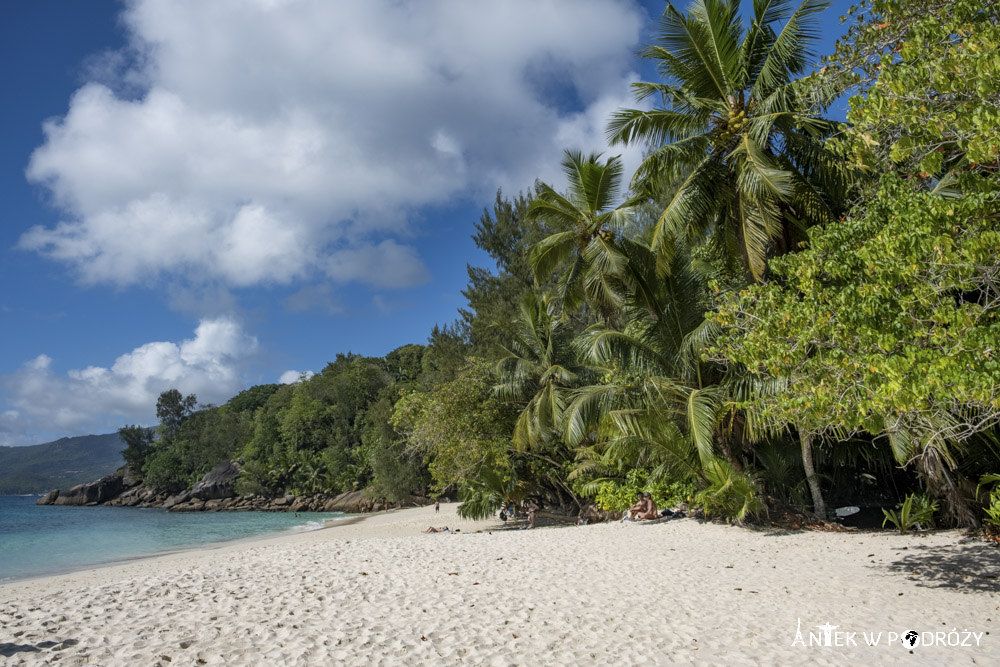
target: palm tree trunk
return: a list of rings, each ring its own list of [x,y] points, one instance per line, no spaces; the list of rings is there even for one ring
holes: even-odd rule
[[[801,447],[802,459],[803,466],[807,482],[812,496],[814,512],[822,519],[826,521],[827,517],[825,502],[821,490],[818,477],[816,474],[813,462],[812,449],[812,434],[804,429],[798,429]]]
[[[734,448],[729,437],[721,433],[716,433],[715,438],[719,448],[722,452],[725,458],[737,472],[742,472],[744,467],[742,462],[735,453]]]
[[[957,484],[954,476],[934,446],[929,446],[924,449],[923,455],[918,460],[919,470],[923,475],[932,494],[944,499],[947,504],[948,514],[960,527],[976,529],[980,527],[980,522],[971,505],[970,499],[963,495]]]

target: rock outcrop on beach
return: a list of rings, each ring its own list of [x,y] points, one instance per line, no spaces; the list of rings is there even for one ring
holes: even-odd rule
[[[132,486],[117,497],[106,503],[113,506],[158,506],[167,498],[166,494],[158,494],[142,484]]]
[[[322,493],[306,496],[289,495],[274,497],[256,495],[240,496],[221,499],[212,499],[205,501],[186,493],[170,498],[162,505],[171,511],[181,512],[200,511],[268,511],[368,513],[403,507],[425,506],[434,503],[430,499],[419,496],[412,496],[403,502],[391,502],[369,496],[363,491],[353,491],[334,496]]]
[[[36,501],[36,505],[52,505],[59,496],[59,489],[55,489],[50,491]]]
[[[235,489],[235,482],[240,473],[240,467],[228,458],[217,465],[198,482],[192,487],[190,495],[194,498],[205,501],[235,497],[237,495]]]
[[[410,496],[402,502],[390,502],[383,498],[379,499],[368,495],[365,491],[349,491],[336,496],[329,500],[323,507],[323,511],[353,513],[363,513],[399,507],[428,505],[434,503],[430,499],[420,496]]]
[[[97,505],[111,500],[119,495],[122,491],[124,486],[122,477],[117,474],[111,474],[90,483],[75,486],[64,493],[56,491],[51,503],[38,503],[42,504],[71,505]],[[45,495],[41,500],[48,498],[53,492]]]
[[[265,511],[365,513],[397,508],[431,505],[434,500],[421,496],[412,496],[400,502],[393,502],[373,496],[365,490],[351,491],[337,495],[322,493],[305,496],[285,495],[275,497],[260,495],[236,496],[235,481],[239,475],[239,465],[229,460],[220,463],[189,490],[174,494],[154,491],[143,484],[126,469],[91,483],[75,486],[63,495],[57,488],[35,502],[40,505],[93,505],[102,504],[113,506],[161,508],[176,512],[217,511]]]
[[[338,495],[327,502],[324,507],[324,511],[337,511],[349,513],[361,513],[367,511],[371,511],[375,499],[367,497],[363,491],[350,491]]]
[[[327,493],[319,493],[308,496],[287,495],[274,497],[258,495],[238,496],[234,494],[222,498],[198,497],[194,494],[197,485],[190,490],[175,494],[158,493],[140,483],[127,489],[123,483],[119,488],[105,477],[95,482],[74,487],[62,496],[57,488],[36,501],[40,505],[109,505],[113,507],[156,507],[174,512],[344,512],[350,514],[360,514],[404,507],[417,507],[433,504],[433,500],[420,496],[411,496],[402,502],[393,502],[367,495],[365,491],[349,491],[335,496]],[[225,492],[217,486],[214,491],[202,492],[206,495]]]

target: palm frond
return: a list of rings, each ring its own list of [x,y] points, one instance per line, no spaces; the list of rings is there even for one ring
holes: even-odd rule
[[[814,54],[806,44],[821,37],[816,15],[828,6],[827,0],[804,0],[785,23],[781,30],[770,42],[766,57],[761,66],[751,93],[751,98],[760,99],[779,86],[787,82],[793,76],[801,74]]]
[[[714,36],[711,27],[701,18],[710,14],[716,16],[731,3],[714,2],[710,0],[697,0],[691,5],[689,17],[680,13],[669,2],[659,22],[658,31],[659,41],[686,66],[679,68],[677,63],[671,61],[672,73],[683,81],[684,87],[700,97],[725,99],[732,89],[725,66],[713,44]],[[723,23],[723,17],[718,17],[717,24]]]
[[[692,443],[696,449],[703,466],[708,464],[714,456],[713,436],[718,419],[719,404],[718,397],[718,391],[714,386],[690,391],[686,403],[686,417],[688,432]]]
[[[566,263],[575,250],[575,233],[571,231],[563,231],[549,236],[541,241],[532,248],[530,255],[530,263],[536,282],[543,283],[549,279],[558,267]]]

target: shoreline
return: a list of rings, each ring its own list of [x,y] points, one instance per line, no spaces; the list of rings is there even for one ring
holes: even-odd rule
[[[431,507],[396,510],[365,516],[349,525],[191,551],[2,586],[0,654],[19,664],[42,664],[58,649],[60,664],[167,664],[165,657],[182,664],[369,664],[375,662],[435,665],[445,663],[496,664],[788,664],[792,662],[938,664],[990,663],[1000,646],[1000,550],[990,544],[963,540],[957,530],[928,535],[756,531],[683,519],[654,524],[602,524],[506,530],[496,519],[477,522],[458,520],[453,502],[436,515]],[[840,632],[861,632],[956,631],[981,632],[979,647],[923,646],[910,655],[897,640],[893,646],[793,646],[798,623],[807,640],[820,624],[836,625]],[[446,525],[462,532],[422,535],[428,525]]]
[[[327,530],[360,522],[365,519],[365,515],[356,515],[346,514],[344,519],[331,518],[325,519],[322,526],[306,530],[300,530],[294,527],[277,531],[213,542],[198,543],[149,553],[126,556],[104,562],[87,564],[62,570],[22,576],[13,575],[5,578],[0,578],[0,591],[6,585],[31,582],[37,580],[71,575],[79,572],[109,568],[141,561],[180,554],[202,551],[210,552],[229,546],[249,545],[262,541]],[[141,509],[161,509],[159,508],[137,508]]]
[[[79,579],[92,580],[99,578],[98,573],[114,576],[120,569],[124,575],[134,566],[149,563],[153,568],[160,563],[171,563],[179,558],[189,557],[194,561],[208,559],[213,555],[284,544],[292,545],[300,541],[310,541],[310,537],[336,529],[340,531],[372,521],[372,529],[343,535],[344,539],[358,539],[397,536],[410,533],[411,521],[403,520],[398,526],[392,518],[407,512],[432,509],[432,507],[417,508],[400,508],[355,515],[348,515],[343,519],[332,519],[325,521],[322,527],[310,530],[298,530],[292,529],[223,541],[192,545],[167,551],[135,556],[99,564],[87,565],[67,571],[34,575],[28,577],[0,581],[0,591],[38,584],[46,585],[63,581],[74,582]],[[449,516],[451,522],[460,526],[459,530],[473,530],[486,527],[494,527],[498,520],[472,521],[460,519],[452,512],[447,511],[448,504],[442,504],[443,514]],[[453,503],[450,507],[455,508],[458,503]]]

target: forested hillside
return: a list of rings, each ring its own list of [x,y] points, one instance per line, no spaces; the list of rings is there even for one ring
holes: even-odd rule
[[[49,443],[20,447],[0,447],[0,494],[7,495],[14,494],[43,493],[55,488],[64,490],[77,484],[88,482],[113,472],[124,464],[121,453],[124,446],[118,433],[63,438]]]

